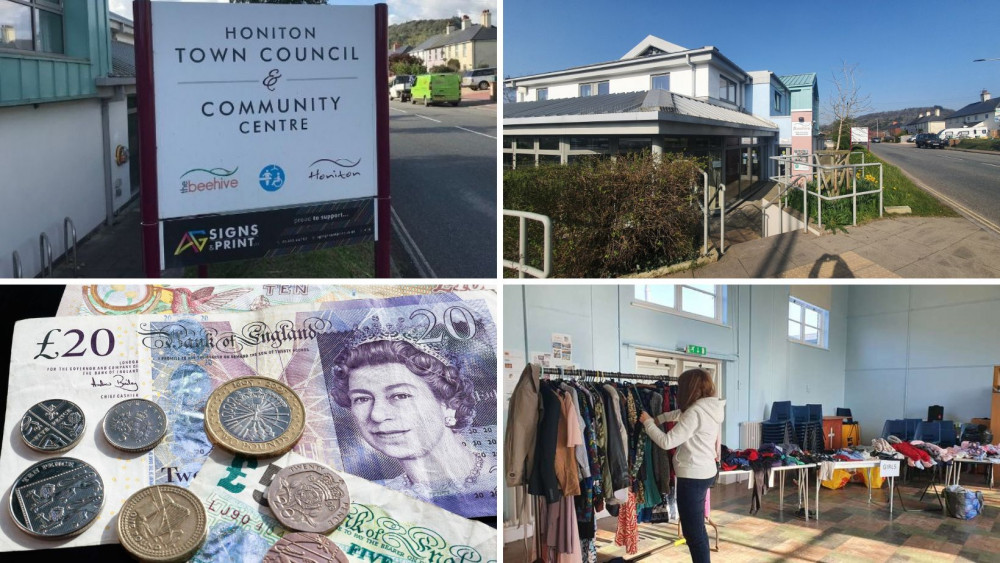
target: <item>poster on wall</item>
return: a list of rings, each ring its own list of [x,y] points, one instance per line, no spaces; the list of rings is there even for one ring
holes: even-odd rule
[[[509,400],[512,393],[517,383],[521,371],[525,365],[523,354],[504,349],[503,356],[504,363],[503,366],[503,388],[505,403]]]
[[[379,193],[379,172],[381,136],[379,109],[387,101],[376,85],[386,78],[376,71],[384,66],[377,44],[379,6],[283,5],[169,2],[152,2],[149,6],[153,76],[151,97],[154,101],[156,205],[161,268],[287,253],[376,240],[377,214],[375,198],[389,195]]]
[[[553,333],[551,338],[552,344],[552,354],[553,358],[570,362],[572,361],[572,339],[570,335],[566,334]]]

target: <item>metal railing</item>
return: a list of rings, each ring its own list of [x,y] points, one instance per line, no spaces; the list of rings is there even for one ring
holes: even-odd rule
[[[52,277],[53,273],[53,266],[52,249],[46,232],[41,232],[39,239],[40,259],[41,267],[41,271],[40,273],[42,277]]]
[[[704,170],[698,169],[703,178],[702,191],[702,201],[698,204],[702,211],[703,217],[703,250],[702,255],[708,255],[709,223],[709,217],[712,204],[717,201],[719,202],[720,218],[720,254],[724,253],[724,242],[725,220],[726,209],[725,208],[725,184],[720,184],[714,197],[710,199],[708,189],[709,185],[708,175]],[[697,187],[693,186],[692,191],[697,195]]]
[[[538,278],[546,278],[551,274],[552,258],[552,251],[551,238],[552,234],[551,221],[549,217],[535,213],[503,209],[504,217],[517,217],[519,221],[519,232],[518,261],[503,260],[503,267],[518,270],[518,277],[523,278],[526,273]],[[543,266],[541,270],[526,264],[527,234],[526,223],[528,219],[541,222],[543,226]]]
[[[22,278],[23,274],[21,262],[20,258],[19,253],[15,250],[12,255],[12,276],[15,278]]]
[[[877,162],[868,163],[864,162],[864,153],[856,151],[848,154],[848,161],[851,154],[860,153],[863,161],[857,164],[851,163],[836,165],[818,163],[819,155],[813,155],[809,162],[804,162],[796,159],[802,157],[788,156],[775,156],[769,158],[785,165],[785,175],[771,178],[785,186],[784,191],[791,189],[799,189],[803,191],[803,231],[807,233],[809,220],[808,205],[808,199],[810,195],[817,198],[817,225],[822,231],[822,201],[835,201],[848,198],[852,198],[852,225],[857,225],[857,197],[877,193],[879,197],[879,216],[883,217],[883,168],[881,163]],[[852,189],[851,193],[834,196],[822,194],[823,176],[832,172],[836,179],[837,172],[842,170],[849,171]],[[878,167],[878,189],[857,192],[857,181],[859,173],[870,167]],[[792,177],[804,175],[791,175],[792,168],[794,164],[811,167],[811,172],[803,176],[817,175],[817,191],[810,191],[806,182],[792,181]]]
[[[762,208],[762,234],[765,238],[769,236],[768,231],[768,224],[767,209],[777,204],[779,212],[779,234],[784,234],[784,226],[785,222],[782,215],[784,212],[784,198],[788,191],[801,187],[799,179],[803,185],[809,176],[808,174],[793,174],[795,175],[777,176],[773,176],[768,179],[778,184],[779,188],[778,192],[772,200],[765,199]],[[807,203],[805,191],[803,189],[803,205],[805,209]]]
[[[78,261],[77,244],[77,233],[74,225],[70,217],[67,216],[64,220],[64,239],[65,255],[68,260],[70,255],[70,250],[72,250],[72,261],[74,276],[78,276],[78,269],[79,265]],[[72,235],[72,246],[69,245],[70,235]]]

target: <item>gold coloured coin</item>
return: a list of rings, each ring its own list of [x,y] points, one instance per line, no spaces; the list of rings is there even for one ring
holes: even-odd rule
[[[333,470],[317,463],[310,462],[292,465],[280,470],[270,483],[267,490],[268,505],[272,512],[282,525],[291,530],[327,534],[333,531],[348,515],[351,504],[349,491],[346,482]]]
[[[140,490],[126,500],[118,516],[117,530],[121,544],[131,554],[142,561],[163,562],[186,561],[195,554],[207,537],[207,516],[203,505],[196,495],[185,489],[174,485],[155,485]]]
[[[304,406],[293,390],[279,381],[263,377],[254,376],[234,379],[219,386],[210,396],[205,407],[205,427],[207,435],[212,442],[231,452],[252,457],[267,457],[280,455],[291,449],[303,433],[305,418]]]

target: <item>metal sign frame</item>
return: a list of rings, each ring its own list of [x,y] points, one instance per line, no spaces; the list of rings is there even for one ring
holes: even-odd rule
[[[154,82],[151,0],[133,0],[135,35],[137,107],[140,145],[140,195],[143,268],[146,278],[157,278],[161,277],[161,245],[158,194],[158,174],[156,154],[157,145],[155,111],[156,104]],[[377,188],[374,200],[375,222],[375,276],[381,278],[390,277],[391,198],[390,188],[389,109],[388,97],[380,94],[388,91],[388,8],[386,3],[374,4],[375,48],[375,121]],[[339,202],[318,202],[312,206],[335,204]],[[263,214],[269,210],[258,210]]]

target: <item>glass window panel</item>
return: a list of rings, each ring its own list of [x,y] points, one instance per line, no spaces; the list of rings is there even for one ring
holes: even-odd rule
[[[580,97],[588,96],[592,96],[592,84],[580,84]]]
[[[640,152],[644,150],[651,150],[651,138],[620,138],[618,144],[619,153],[625,153]]]
[[[504,153],[502,159],[503,157],[503,166],[506,170],[512,168],[513,159],[513,155],[510,153]]]
[[[609,83],[605,81],[606,82],[601,82],[597,84],[597,94],[602,95],[609,94]]]
[[[690,287],[695,288],[704,292],[714,294],[716,290],[716,286],[709,284],[684,284]]]
[[[540,88],[536,90],[536,100],[538,101],[542,101],[547,100],[547,88]]]
[[[535,162],[535,154],[516,154],[516,163],[517,167],[528,166],[534,166]]]
[[[813,327],[819,327],[819,313],[812,309],[805,309],[805,321],[806,325]]]
[[[14,49],[33,50],[33,39],[31,25],[31,8],[5,0],[0,0],[0,47]]]
[[[513,137],[509,136],[504,136],[503,139],[503,148],[511,148],[513,143]]]
[[[653,303],[671,308],[675,307],[675,286],[671,285],[637,285],[635,288],[635,295],[636,299]]]
[[[682,310],[690,313],[712,318],[716,318],[715,309],[715,297],[687,287],[682,288]]]
[[[791,338],[797,339],[801,338],[801,325],[798,323],[790,320],[788,324],[788,337]]]
[[[606,137],[570,137],[570,150],[609,150],[609,139]]]
[[[539,149],[544,150],[559,150],[560,146],[560,138],[556,136],[543,136],[538,138],[539,144]]]
[[[797,321],[801,320],[802,312],[802,308],[800,304],[793,302],[789,302],[789,319],[795,320]]]
[[[808,326],[804,326],[804,335],[803,340],[808,343],[818,344],[818,339],[819,333],[818,329]]]
[[[558,155],[552,155],[538,154],[538,162],[541,166],[541,164],[553,165],[557,165],[561,164],[561,157]]]
[[[516,148],[521,149],[534,149],[534,137],[516,137]]]
[[[670,74],[663,74],[665,75],[652,76],[652,89],[658,89],[668,91],[670,90]]]

